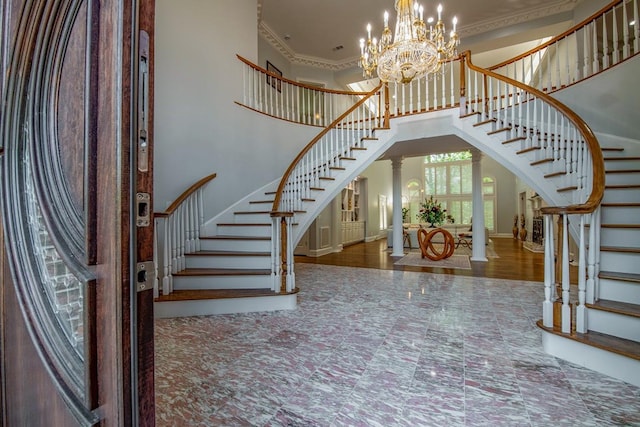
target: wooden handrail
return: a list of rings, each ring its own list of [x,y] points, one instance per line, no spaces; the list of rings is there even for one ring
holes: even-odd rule
[[[471,61],[471,52],[466,50],[461,56],[465,58],[466,65],[471,69],[484,75],[486,80],[487,76],[500,80],[528,92],[552,106],[562,113],[579,130],[590,150],[593,164],[593,183],[591,192],[587,200],[582,204],[578,204],[565,206],[545,207],[540,210],[544,214],[581,214],[590,213],[596,210],[600,203],[603,197],[605,184],[604,163],[603,155],[597,139],[589,126],[576,113],[561,102],[541,91],[510,78],[496,73],[492,71],[475,66]]]
[[[384,83],[381,83],[370,92],[369,92],[350,108],[337,118],[328,126],[326,127],[302,149],[295,159],[291,163],[285,172],[279,184],[272,207],[271,216],[281,216],[279,210],[279,206],[286,183],[298,162],[308,153],[315,144],[331,130],[337,126],[345,118],[368,100],[372,96],[376,94],[382,87]],[[387,122],[384,126],[388,126]]]
[[[192,185],[170,204],[170,205],[165,211],[161,212],[154,213],[154,216],[160,217],[164,217],[172,214],[180,205],[186,199],[200,188],[215,178],[218,174],[214,173],[203,178],[198,181]]]
[[[247,65],[254,69],[270,76],[277,79],[290,84],[296,86],[306,89],[332,94],[347,95],[365,96],[370,92],[361,92],[338,90],[323,88],[309,85],[288,79],[265,69],[255,64],[239,55],[236,55],[239,60],[243,62]]]
[[[543,49],[544,49],[558,41],[579,30],[589,24],[599,16],[614,8],[619,4],[624,2],[627,0],[615,0],[579,23],[559,35],[554,37],[548,41],[526,52],[495,65],[488,68],[488,70],[494,70],[512,63],[524,58]]]

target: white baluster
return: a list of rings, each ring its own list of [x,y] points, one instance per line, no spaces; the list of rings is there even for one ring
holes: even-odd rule
[[[640,49],[640,23],[638,9],[638,2],[637,0],[633,0],[634,22],[635,22],[634,29],[634,54],[638,53]]]
[[[627,4],[625,0],[622,4],[622,11],[623,17],[622,21],[623,25],[623,47],[622,49],[623,59],[627,59],[631,55],[629,41],[629,30],[627,8]],[[637,23],[634,25],[638,25]]]
[[[608,35],[607,26],[606,14],[607,13],[603,14],[603,33],[602,37],[603,43],[603,69],[607,69],[610,65],[609,56]]]
[[[580,216],[579,235],[579,249],[578,272],[578,305],[576,309],[576,331],[579,333],[587,333],[587,310],[585,305],[586,301],[586,255],[585,257],[586,247],[585,235],[584,228],[585,216],[584,214]]]
[[[617,23],[616,10],[615,6],[612,10],[613,25],[612,34],[613,41],[612,48],[612,63],[615,64],[620,61],[619,50],[619,45],[618,32]],[[627,26],[625,21],[624,27]]]
[[[561,329],[563,333],[571,333],[571,318],[570,295],[569,264],[569,246],[568,241],[569,237],[568,228],[568,215],[564,214],[562,217],[563,224],[562,237],[562,324]]]
[[[544,234],[545,238],[544,245],[545,250],[544,271],[544,291],[545,297],[543,303],[543,325],[546,327],[553,327],[553,303],[556,297],[555,286],[555,278],[554,265],[555,255],[554,244],[553,215],[544,215]]]

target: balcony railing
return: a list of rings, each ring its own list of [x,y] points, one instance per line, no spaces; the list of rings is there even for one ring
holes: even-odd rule
[[[547,93],[563,88],[603,71],[637,54],[640,50],[640,28],[638,0],[616,0],[572,28],[535,48],[516,57],[489,68],[490,70],[526,84]]]

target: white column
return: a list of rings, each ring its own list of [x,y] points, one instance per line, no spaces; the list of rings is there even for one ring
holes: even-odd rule
[[[487,263],[485,242],[484,211],[482,187],[482,175],[481,164],[482,152],[476,149],[472,149],[472,183],[473,205],[472,231],[473,235],[472,254],[471,261],[483,261]]]
[[[404,256],[403,244],[402,193],[402,157],[395,157],[391,159],[392,165],[392,184],[393,196],[392,237],[393,247],[392,256]]]

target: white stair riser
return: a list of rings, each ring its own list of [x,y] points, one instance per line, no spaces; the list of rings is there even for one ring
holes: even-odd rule
[[[547,332],[543,332],[542,337],[543,349],[548,353],[554,356],[605,374],[640,387],[640,361],[610,352]]]
[[[226,256],[203,256],[194,255],[186,257],[186,264],[187,268],[232,268],[269,269],[271,268],[271,261],[269,256],[244,256],[240,257]]]
[[[615,185],[637,183],[640,181],[640,173],[617,173],[613,174],[607,173],[605,177],[605,181],[606,185]]]
[[[173,284],[174,290],[194,290],[217,289],[271,289],[272,280],[270,275],[249,275],[243,276],[239,275],[237,276],[173,276]]]
[[[619,160],[613,161],[609,160],[605,160],[605,171],[618,170],[622,170],[637,169],[638,160]]]
[[[600,269],[602,271],[612,271],[626,273],[640,274],[640,254],[613,252],[601,252]]]
[[[295,310],[297,303],[297,294],[274,296],[247,298],[232,298],[209,300],[196,300],[165,302],[156,302],[154,305],[154,318],[163,318],[212,315],[239,313],[260,312],[282,310]]]
[[[636,201],[640,200],[640,188],[631,188],[627,189],[606,189],[603,199],[603,203],[620,203]]]
[[[251,203],[248,205],[249,211],[271,211],[273,204],[272,206],[273,201],[268,203]]]
[[[618,314],[601,310],[588,309],[588,329],[594,331],[627,339],[640,342],[640,318]]]
[[[267,237],[271,237],[271,225],[243,226],[237,226],[217,225],[217,234],[224,236],[243,236],[248,237],[252,236]]]
[[[600,299],[624,302],[640,305],[640,284],[638,283],[629,282],[611,279],[600,279]]]
[[[605,228],[601,228],[601,235],[600,237],[602,246],[611,246],[634,247],[640,242],[640,229],[623,229]]]
[[[214,251],[222,250],[231,251],[239,251],[270,252],[271,248],[271,240],[243,240],[227,239],[205,239],[201,241],[201,250]]]
[[[602,217],[601,222],[604,224],[640,224],[640,207],[603,207],[602,212]]]
[[[253,224],[262,224],[271,222],[271,218],[268,214],[262,213],[258,213],[252,214],[234,214],[234,222],[242,224],[248,223]]]

